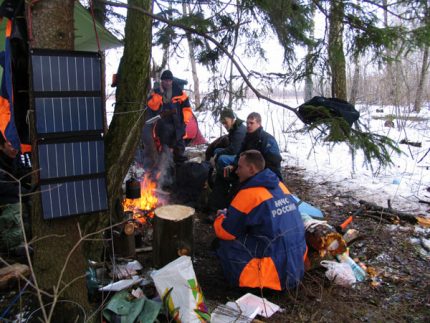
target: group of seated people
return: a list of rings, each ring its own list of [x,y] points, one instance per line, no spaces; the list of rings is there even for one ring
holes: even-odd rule
[[[231,109],[223,109],[220,115],[220,120],[228,132],[227,136],[220,138],[208,147],[206,158],[214,162],[215,173],[209,203],[212,210],[218,209],[213,225],[217,239],[214,245],[226,278],[231,285],[252,288],[268,288],[274,290],[280,290],[297,287],[304,274],[307,249],[303,222],[295,200],[283,182],[281,171],[281,156],[276,139],[261,127],[261,117],[256,111],[247,116],[246,127],[243,121],[236,117]]]

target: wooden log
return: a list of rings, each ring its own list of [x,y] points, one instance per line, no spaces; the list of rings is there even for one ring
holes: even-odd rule
[[[363,200],[358,201],[360,204],[365,206],[367,210],[378,211],[382,213],[380,214],[388,214],[396,216],[402,220],[408,222],[412,224],[417,224],[417,217],[411,214],[398,211],[395,210],[391,208],[385,208],[377,205],[377,204]]]
[[[192,256],[193,254],[194,241],[193,230],[193,221],[194,209],[190,207],[179,205],[166,205],[156,209],[153,224],[153,264],[155,268],[160,268],[182,255]]]
[[[21,277],[25,277],[29,276],[30,272],[29,266],[22,264],[17,263],[0,269],[0,290],[3,290],[9,288],[15,284]]]
[[[327,253],[333,256],[340,254],[346,251],[346,244],[341,235],[331,226],[324,223],[322,223],[306,228],[305,236],[307,244],[313,248],[314,250],[318,251],[320,256],[324,257]]]

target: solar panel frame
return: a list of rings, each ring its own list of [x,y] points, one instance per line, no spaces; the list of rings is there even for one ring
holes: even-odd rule
[[[60,178],[82,176],[103,173],[105,172],[104,159],[104,143],[101,138],[88,138],[90,139],[82,138],[73,141],[47,140],[38,143],[39,176],[41,180],[56,178]]]
[[[108,204],[106,184],[106,180],[103,173],[99,177],[95,177],[82,179],[78,179],[71,181],[46,182],[40,185],[43,218],[47,220],[59,218],[63,218],[83,214],[89,214],[106,211],[108,208]],[[91,194],[96,191],[98,194]]]
[[[30,49],[31,85],[38,147],[37,152],[40,169],[39,176],[43,218],[48,219],[62,218],[82,214],[89,214],[108,210],[108,204],[104,158],[104,148],[105,110],[103,98],[103,90],[101,57],[98,53],[77,51],[69,51],[45,49]]]

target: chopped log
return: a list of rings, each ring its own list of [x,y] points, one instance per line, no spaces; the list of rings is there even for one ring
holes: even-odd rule
[[[28,277],[30,273],[30,270],[28,265],[16,263],[6,267],[0,269],[0,290],[4,290],[9,288],[15,284],[21,277]]]
[[[160,268],[182,255],[193,256],[193,250],[194,239],[193,232],[193,221],[194,209],[190,207],[179,205],[166,205],[156,209],[153,224],[153,242],[152,246],[153,250],[153,264],[155,268]]]
[[[340,254],[346,251],[346,244],[341,235],[331,226],[325,223],[321,223],[316,225],[307,227],[305,234],[307,244],[313,248],[314,250],[318,251],[321,257],[324,257],[327,253],[333,256]]]
[[[384,215],[388,216],[388,214],[392,216],[396,216],[402,220],[412,224],[417,224],[417,220],[415,216],[411,214],[398,211],[395,210],[391,208],[385,208],[377,205],[377,204],[370,202],[365,201],[360,199],[359,203],[365,206],[367,211],[368,210],[375,211],[379,211],[378,215]]]

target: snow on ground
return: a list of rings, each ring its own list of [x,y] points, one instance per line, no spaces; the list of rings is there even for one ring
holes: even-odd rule
[[[392,154],[393,166],[382,168],[377,163],[373,163],[372,167],[365,165],[362,153],[358,153],[353,160],[346,144],[342,144],[332,147],[328,144],[316,144],[313,135],[296,132],[304,126],[296,115],[288,110],[274,105],[262,100],[252,99],[237,112],[238,117],[244,120],[249,113],[254,111],[261,114],[264,129],[275,136],[282,152],[284,165],[293,166],[305,169],[305,178],[319,185],[319,190],[327,186],[334,187],[343,194],[352,196],[387,207],[387,201],[391,200],[391,206],[396,210],[418,214],[429,215],[430,205],[423,203],[418,203],[418,200],[430,201],[430,192],[426,191],[430,184],[430,153],[426,155],[430,148],[429,128],[430,112],[428,107],[422,109],[420,114],[408,113],[408,118],[419,117],[412,121],[394,120],[395,128],[384,127],[385,119],[374,118],[400,114],[393,107],[367,106],[355,106],[360,112],[360,122],[368,127],[371,132],[388,136],[398,142],[403,139],[413,142],[421,142],[423,147],[415,147],[403,144],[399,145],[403,153],[399,157],[396,153]],[[208,113],[202,113],[197,116],[202,134],[211,142],[225,131],[217,121]],[[295,99],[288,99],[283,102],[292,107],[296,107],[302,104]],[[383,112],[376,112],[383,108]]]

